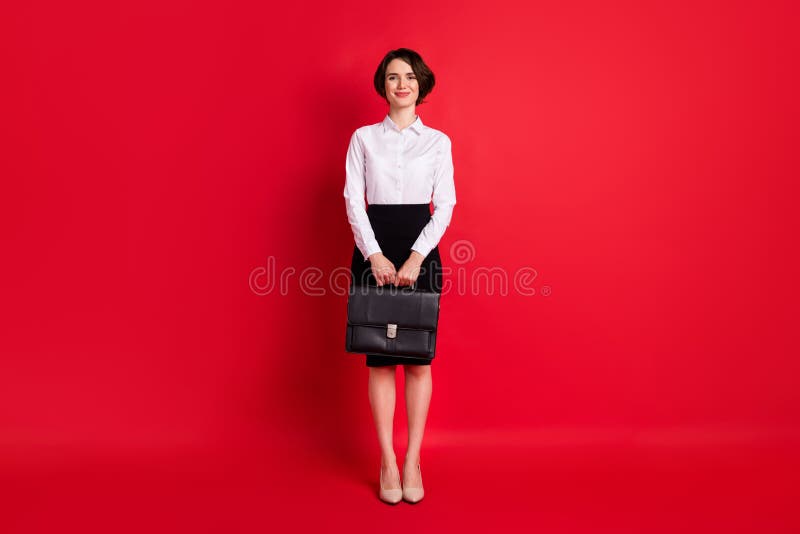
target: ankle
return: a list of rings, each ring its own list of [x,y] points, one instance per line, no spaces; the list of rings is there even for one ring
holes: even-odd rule
[[[394,468],[397,464],[396,456],[385,456],[381,458],[381,466],[384,467]]]

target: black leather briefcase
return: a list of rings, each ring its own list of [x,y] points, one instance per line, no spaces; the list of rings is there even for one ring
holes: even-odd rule
[[[436,338],[438,322],[440,293],[426,290],[415,289],[411,287],[388,284],[383,286],[361,285],[350,286],[347,315],[346,352],[425,359],[429,360],[435,357]]]

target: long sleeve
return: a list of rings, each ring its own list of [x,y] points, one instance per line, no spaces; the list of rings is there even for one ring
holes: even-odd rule
[[[356,129],[351,138],[346,158],[346,177],[344,191],[344,195],[348,220],[354,235],[355,244],[366,260],[373,254],[382,251],[376,239],[366,211],[365,193],[366,187],[366,175],[364,147]]]
[[[433,198],[434,212],[428,222],[411,248],[426,257],[432,249],[437,246],[451,220],[454,207],[456,203],[456,198],[454,182],[454,169],[451,150],[452,142],[446,135],[443,143],[441,160],[434,174]]]

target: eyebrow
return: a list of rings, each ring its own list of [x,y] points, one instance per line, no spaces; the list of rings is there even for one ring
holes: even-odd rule
[[[392,73],[387,73],[387,77],[389,75],[393,75],[398,74],[400,73],[390,72]],[[413,72],[409,72],[405,74],[412,74],[412,75],[416,73]]]

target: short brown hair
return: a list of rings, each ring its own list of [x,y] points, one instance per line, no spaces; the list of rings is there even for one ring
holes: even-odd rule
[[[417,79],[419,87],[419,91],[416,105],[424,104],[424,98],[433,90],[435,83],[435,77],[432,71],[425,63],[419,54],[413,50],[406,48],[399,48],[394,50],[390,50],[381,61],[374,75],[374,85],[376,90],[381,97],[388,102],[385,91],[385,79],[387,66],[394,59],[398,58],[410,65]]]

